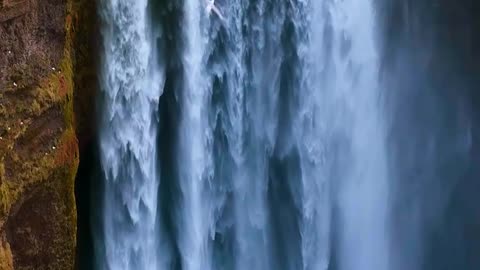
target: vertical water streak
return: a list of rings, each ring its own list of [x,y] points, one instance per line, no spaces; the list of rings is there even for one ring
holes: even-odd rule
[[[297,46],[297,52],[303,64],[300,68],[301,77],[298,83],[299,99],[296,134],[300,151],[302,176],[302,247],[303,265],[305,269],[328,269],[330,262],[332,226],[331,216],[333,195],[338,191],[335,202],[340,227],[335,229],[339,241],[336,245],[339,269],[389,269],[388,260],[390,246],[388,232],[388,215],[387,211],[388,195],[384,123],[382,117],[381,95],[378,85],[378,53],[375,44],[375,18],[372,1],[366,0],[357,0],[300,2],[298,6],[308,10],[299,10],[296,19],[305,31],[305,36],[301,37]]]
[[[331,185],[335,177],[334,173],[336,136],[335,115],[339,113],[335,98],[331,93],[332,80],[336,80],[328,72],[334,68],[328,58],[328,48],[329,38],[328,34],[329,20],[325,8],[329,5],[329,1],[296,1],[292,7],[292,16],[295,23],[297,36],[296,52],[299,58],[299,64],[296,68],[297,75],[296,90],[299,102],[294,125],[295,143],[299,150],[301,177],[300,181],[301,199],[301,211],[300,231],[302,243],[301,249],[303,269],[329,269],[331,250]]]
[[[333,1],[328,10],[331,20],[331,61],[334,68],[330,74],[334,79],[332,87],[335,98],[341,98],[343,111],[338,112],[338,120],[342,121],[341,128],[347,139],[347,147],[342,153],[346,158],[341,165],[338,202],[340,222],[341,226],[339,241],[339,261],[340,269],[390,269],[389,257],[394,253],[390,252],[388,214],[388,180],[385,126],[381,90],[378,83],[379,59],[376,45],[374,5],[370,0],[350,0],[346,1]]]
[[[101,163],[105,178],[104,189],[101,243],[96,246],[99,269],[130,269],[140,270],[161,269],[159,262],[159,228],[156,217],[159,176],[156,164],[156,148],[157,128],[156,115],[163,82],[163,72],[155,62],[155,53],[147,15],[147,0],[104,0],[100,2],[99,12],[103,24],[101,30],[103,42],[103,47],[100,83],[103,98],[100,137]]]
[[[234,245],[235,259],[235,269],[250,269],[255,270],[272,269],[275,262],[275,255],[272,248],[272,224],[270,220],[271,210],[268,205],[269,161],[273,151],[277,135],[278,124],[277,120],[279,97],[279,88],[282,60],[281,36],[285,14],[284,4],[266,0],[259,1],[236,1],[230,11],[233,15],[234,25],[229,26],[228,31],[233,40],[232,49],[233,53],[228,66],[236,68],[229,75],[228,80],[231,84],[228,90],[229,97],[227,101],[229,128],[226,135],[229,140],[230,151],[235,163],[232,174],[232,178],[234,205],[234,223],[235,241]]]
[[[196,270],[211,269],[211,257],[210,236],[213,225],[208,185],[212,174],[211,168],[210,131],[208,124],[208,111],[210,91],[205,72],[205,46],[207,41],[204,35],[204,26],[201,21],[207,4],[200,0],[186,0],[184,4],[183,37],[185,44],[184,53],[181,58],[184,69],[183,77],[184,79],[182,92],[180,96],[182,109],[180,127],[179,158],[178,162],[181,194],[181,204],[178,215],[180,229],[178,238],[183,270]]]

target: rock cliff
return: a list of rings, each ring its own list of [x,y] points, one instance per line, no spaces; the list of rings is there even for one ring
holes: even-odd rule
[[[15,269],[74,269],[76,238],[76,215],[74,191],[74,184],[79,158],[78,135],[86,137],[89,129],[82,115],[93,110],[93,103],[90,99],[95,83],[95,73],[91,59],[91,40],[85,40],[93,28],[94,0],[1,0],[0,5],[0,270]],[[84,23],[88,15],[92,22]]]

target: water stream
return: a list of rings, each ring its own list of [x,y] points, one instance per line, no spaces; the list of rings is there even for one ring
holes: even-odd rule
[[[102,117],[99,135],[104,184],[102,227],[95,243],[98,269],[273,270],[328,270],[380,270],[393,269],[389,263],[393,254],[389,230],[388,169],[386,162],[386,134],[381,85],[378,81],[379,59],[374,5],[370,0],[277,1],[273,0],[219,0],[214,3],[226,18],[224,22],[214,13],[206,13],[204,0],[186,0],[181,3],[165,3],[163,11],[181,14],[178,19],[182,31],[154,34],[158,28],[149,17],[147,0],[102,0],[100,7],[103,46],[101,67]],[[179,115],[171,130],[160,130],[158,120],[165,79],[175,80],[180,87],[169,90]],[[174,153],[162,153],[156,138],[163,132],[178,135],[172,147]],[[166,78],[164,68],[156,62],[160,54],[182,70],[175,78]],[[181,54],[178,59],[156,43],[176,40]],[[159,156],[173,164],[168,179],[161,179]],[[168,194],[174,199],[169,206],[162,205],[158,194]],[[164,227],[174,228],[173,235],[168,235]]]
[[[103,22],[102,33],[103,39],[100,81],[102,93],[102,115],[99,134],[101,161],[104,178],[103,216],[101,233],[96,246],[99,259],[97,263],[99,269],[160,269],[158,253],[160,232],[157,220],[157,208],[159,177],[158,169],[156,165],[157,152],[156,141],[158,131],[156,116],[159,98],[162,91],[163,72],[155,63],[155,51],[147,14],[147,0],[142,0],[100,1],[100,15]]]

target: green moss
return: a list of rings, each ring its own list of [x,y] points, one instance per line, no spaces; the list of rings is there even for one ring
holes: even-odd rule
[[[55,261],[49,265],[49,269],[73,269],[76,241],[76,213],[74,191],[75,178],[79,161],[78,144],[76,133],[91,123],[87,116],[91,114],[91,101],[87,100],[92,98],[96,88],[96,71],[92,55],[93,47],[91,40],[95,25],[92,14],[95,14],[95,0],[66,0],[65,37],[63,56],[56,71],[51,72],[36,84],[34,76],[34,67],[29,65],[15,66],[8,76],[19,85],[15,89],[11,86],[0,94],[0,115],[11,117],[0,124],[0,133],[6,124],[12,128],[0,144],[0,151],[6,153],[0,156],[0,227],[1,229],[12,208],[26,192],[45,192],[54,194],[50,201],[56,212],[49,218],[56,233],[53,240],[55,244],[50,247],[49,254],[55,254]],[[54,138],[56,149],[47,149],[46,153],[38,151],[23,156],[14,150],[16,141],[25,133],[26,127],[15,124],[22,120],[35,121],[52,106],[60,106],[62,113],[63,131]],[[35,65],[50,66],[49,59],[34,59]],[[9,254],[0,245],[0,261]],[[32,245],[32,254],[47,252],[39,249]],[[8,178],[6,170],[15,172],[12,180]],[[8,163],[3,159],[8,156]],[[4,269],[1,263],[0,269]]]
[[[4,180],[5,174],[5,167],[3,163],[4,162],[0,162],[0,182],[1,184]]]
[[[29,186],[36,185],[40,190],[46,188],[54,191],[57,196],[57,200],[51,200],[62,213],[56,217],[62,220],[55,220],[52,216],[52,225],[59,226],[59,232],[64,232],[63,236],[58,234],[58,245],[54,245],[54,254],[64,254],[58,257],[57,268],[53,265],[51,269],[72,269],[74,260],[76,225],[76,216],[74,192],[74,181],[78,165],[78,151],[74,128],[73,97],[73,65],[72,61],[73,31],[72,23],[67,14],[66,25],[66,40],[64,48],[64,55],[60,64],[60,72],[53,72],[46,78],[40,81],[36,89],[29,90],[25,87],[31,84],[33,72],[26,66],[19,66],[14,68],[11,77],[18,85],[17,91],[26,91],[27,99],[30,95],[29,100],[13,99],[7,108],[3,104],[0,108],[5,115],[23,115],[33,117],[39,116],[53,104],[60,103],[62,107],[65,129],[57,143],[57,150],[38,157],[24,160],[14,150],[9,153],[12,163],[16,166],[14,181],[4,179],[5,171],[4,163],[0,162],[0,217],[8,216],[12,205],[19,199]],[[72,1],[68,1],[68,10],[71,11]],[[62,162],[58,161],[61,156]],[[11,142],[9,148],[13,146]]]
[[[8,188],[6,183],[2,183],[0,186],[0,214],[1,216],[5,216],[9,209],[11,202],[11,201]]]
[[[53,241],[55,244],[51,252],[56,255],[56,259],[54,263],[50,265],[51,269],[73,269],[75,257],[76,239],[76,222],[77,224],[74,191],[74,182],[78,163],[75,162],[75,164],[62,166],[54,173],[48,182],[47,188],[54,191],[56,199],[53,201],[58,202],[54,205],[56,209],[58,209],[56,217],[57,219],[54,225],[55,227],[55,231],[60,233],[55,235]]]

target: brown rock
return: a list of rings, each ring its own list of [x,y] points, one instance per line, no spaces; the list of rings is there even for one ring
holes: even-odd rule
[[[93,44],[90,40],[94,21],[91,14],[95,14],[94,0],[0,0],[0,270],[19,269],[74,269],[76,237],[76,214],[74,192],[74,180],[79,158],[76,133],[91,134],[91,122],[87,118],[92,117],[91,105],[96,85],[96,75],[93,62]],[[75,123],[75,112],[80,123]],[[87,107],[79,102],[87,102]],[[88,19],[92,22],[84,23]]]

